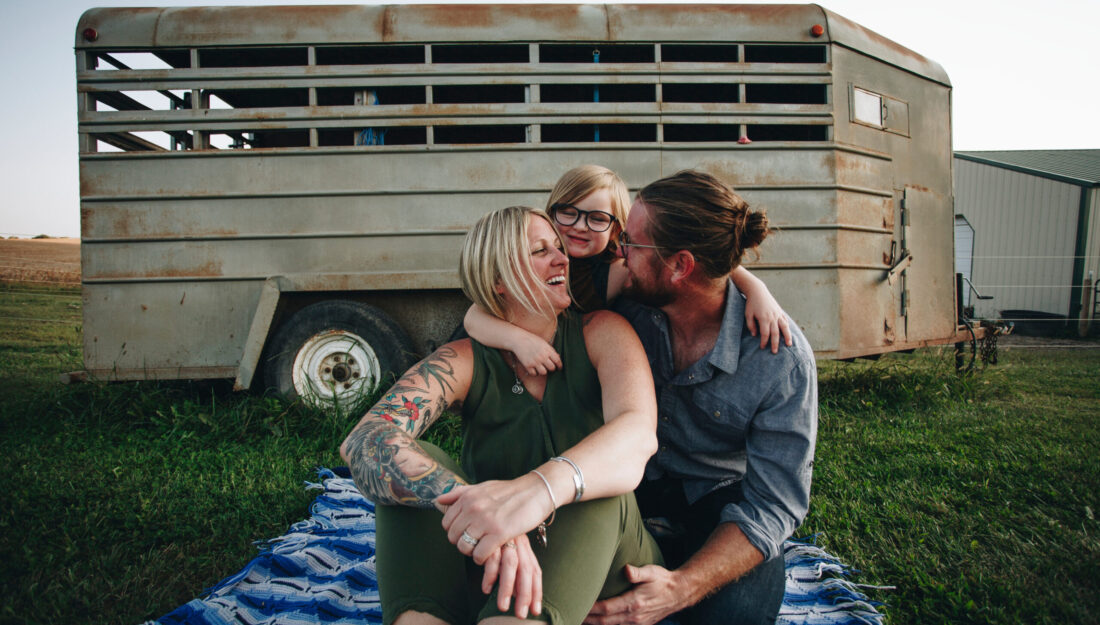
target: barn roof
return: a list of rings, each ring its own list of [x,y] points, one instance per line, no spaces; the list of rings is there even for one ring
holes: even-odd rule
[[[1027,150],[955,152],[955,157],[966,160],[1004,168],[1086,187],[1100,186],[1100,148],[1091,150]]]

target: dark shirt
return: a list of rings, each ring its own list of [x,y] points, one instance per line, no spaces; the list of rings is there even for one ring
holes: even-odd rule
[[[607,308],[607,295],[610,264],[615,260],[614,256],[605,253],[593,257],[578,259],[571,259],[569,271],[570,279],[570,288],[573,299],[573,308],[581,312],[590,312]]]
[[[800,329],[789,320],[793,347],[781,345],[778,355],[760,347],[759,338],[752,336],[745,326],[745,299],[730,280],[721,330],[712,350],[682,371],[675,373],[667,316],[662,311],[619,298],[613,308],[631,322],[649,356],[657,393],[659,450],[648,462],[645,479],[673,478],[681,480],[689,504],[724,486],[740,481],[743,499],[723,506],[720,521],[737,523],[750,542],[768,559],[780,554],[782,544],[803,520],[808,509],[817,420],[816,366],[813,353]]]

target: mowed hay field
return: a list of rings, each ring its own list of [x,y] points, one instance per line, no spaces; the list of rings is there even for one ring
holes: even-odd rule
[[[80,240],[71,238],[51,238],[47,239],[0,239],[0,281],[17,282],[79,284],[81,273]]]

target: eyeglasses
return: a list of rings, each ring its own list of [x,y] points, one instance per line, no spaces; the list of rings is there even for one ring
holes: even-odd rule
[[[631,243],[627,234],[624,230],[618,237],[618,244],[623,251],[624,258],[627,256],[629,247],[657,249],[664,249],[660,246]]]
[[[572,226],[577,223],[583,215],[587,228],[595,232],[603,232],[609,229],[615,221],[614,215],[604,211],[584,211],[570,204],[561,203],[551,205],[551,214],[557,223],[564,226]]]

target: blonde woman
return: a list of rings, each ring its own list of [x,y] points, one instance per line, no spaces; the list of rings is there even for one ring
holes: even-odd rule
[[[531,374],[512,353],[466,339],[448,343],[408,371],[362,419],[340,448],[358,487],[378,504],[378,574],[384,625],[505,623],[532,616],[558,624],[580,624],[595,601],[629,589],[623,567],[662,562],[659,550],[644,528],[632,493],[656,447],[656,406],[649,364],[634,331],[620,316],[604,310],[583,314],[570,310],[569,265],[564,243],[548,215],[533,208],[511,207],[485,215],[467,235],[459,264],[464,291],[482,310],[551,344],[566,366],[556,371]],[[461,411],[466,430],[460,467],[431,445],[417,441],[445,409]]]

